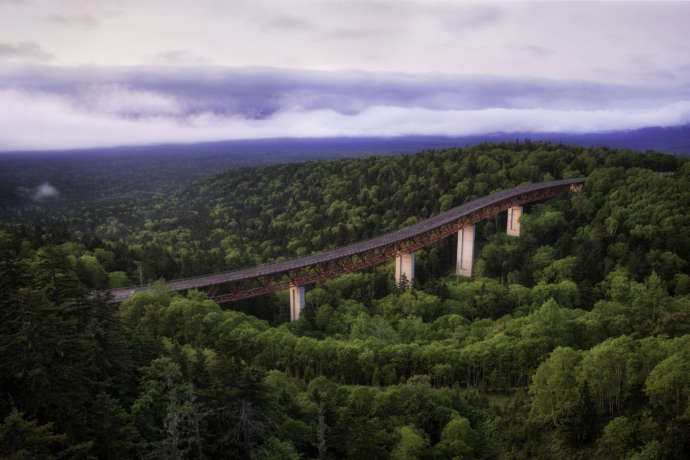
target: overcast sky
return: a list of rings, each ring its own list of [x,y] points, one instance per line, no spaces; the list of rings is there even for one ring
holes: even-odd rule
[[[0,0],[0,150],[63,148],[266,137],[302,136],[437,134],[457,135],[501,131],[597,131],[690,123],[690,2],[462,2],[406,1],[124,0]]]

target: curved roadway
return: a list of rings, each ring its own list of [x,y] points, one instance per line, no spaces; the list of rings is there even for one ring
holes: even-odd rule
[[[234,282],[282,273],[361,253],[402,241],[450,223],[481,209],[525,193],[558,187],[581,184],[585,183],[585,178],[576,178],[551,181],[521,186],[505,190],[476,199],[438,215],[399,230],[388,233],[366,240],[312,255],[244,269],[170,281],[165,285],[170,289],[176,291],[199,288],[207,286]],[[127,288],[114,289],[109,291],[113,296],[113,301],[118,302],[122,301],[141,291],[148,291],[149,287],[140,286]]]

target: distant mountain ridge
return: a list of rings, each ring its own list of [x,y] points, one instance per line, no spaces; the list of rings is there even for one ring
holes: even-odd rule
[[[282,138],[219,141],[182,144],[166,144],[58,150],[0,152],[0,158],[18,155],[70,154],[107,155],[138,154],[193,154],[202,156],[233,155],[233,166],[237,166],[238,160],[248,166],[287,161],[298,161],[370,155],[411,153],[426,149],[461,147],[487,142],[501,142],[528,139],[535,141],[544,141],[589,147],[602,146],[640,151],[653,150],[660,152],[686,156],[690,155],[690,124],[671,127],[649,127],[641,129],[592,133],[545,132],[500,132],[462,136],[427,136],[417,135],[388,137]]]
[[[244,140],[214,142],[51,151],[10,152],[0,153],[0,213],[24,203],[43,207],[65,201],[122,200],[126,196],[136,200],[146,199],[153,194],[165,193],[181,184],[201,179],[232,168],[265,166],[273,164],[415,153],[426,150],[469,146],[484,143],[544,141],[556,144],[619,148],[640,151],[652,150],[690,157],[690,125],[670,128],[648,128],[637,130],[587,134],[514,132],[455,137],[423,136],[348,138],[296,138]],[[46,200],[38,199],[43,187],[55,192]]]

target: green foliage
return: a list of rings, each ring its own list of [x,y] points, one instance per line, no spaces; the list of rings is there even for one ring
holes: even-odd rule
[[[669,414],[680,415],[684,413],[688,406],[688,400],[690,396],[690,353],[687,348],[673,354],[662,361],[650,372],[645,383],[645,391],[649,396],[652,403],[662,408]]]
[[[533,399],[532,403],[531,416],[537,419],[550,422],[555,426],[559,426],[567,416],[569,412],[576,410],[581,402],[581,396],[576,380],[576,371],[582,358],[582,354],[567,347],[558,347],[550,354],[548,359],[540,365],[535,374],[530,390]]]
[[[399,436],[399,439],[391,453],[390,458],[396,460],[416,460],[428,446],[428,440],[424,438],[424,433],[420,433],[413,425],[406,425],[397,429],[396,431]]]
[[[599,409],[604,412],[613,415],[619,412],[630,390],[627,386],[632,379],[626,374],[628,370],[626,365],[634,345],[633,339],[627,336],[616,338],[608,339],[589,350],[583,358],[580,369],[579,380],[589,386],[593,396],[598,402]]]
[[[251,457],[252,460],[271,460],[275,459],[296,460],[301,458],[290,441],[282,441],[274,437],[271,437],[254,452]]]
[[[108,288],[116,288],[125,287],[131,284],[131,282],[128,277],[126,273],[122,271],[115,271],[108,274]]]
[[[0,458],[4,460],[24,460],[40,458],[49,460],[62,458],[73,459],[83,459],[94,458],[88,455],[91,446],[91,442],[67,447],[67,436],[63,434],[57,434],[52,431],[52,424],[40,425],[34,420],[26,421],[21,412],[6,416],[0,427]]]
[[[378,316],[371,318],[365,313],[361,313],[352,325],[350,335],[351,339],[365,339],[372,338],[385,343],[394,343],[398,341],[398,337],[396,332],[390,324],[385,319]]]
[[[627,417],[621,416],[613,419],[604,427],[602,435],[597,442],[601,457],[608,458],[625,458],[631,446],[634,433],[634,428],[630,421]]]
[[[189,186],[167,188],[168,193],[124,200],[75,201],[63,221],[37,227],[50,219],[26,208],[9,213],[16,222],[0,226],[0,417],[0,455],[10,458],[518,458],[683,458],[689,447],[690,350],[690,214],[689,161],[653,154],[517,141],[401,156],[234,169]],[[502,215],[477,223],[474,278],[454,277],[455,238],[451,237],[416,253],[415,289],[395,289],[390,264],[323,282],[308,289],[302,320],[287,324],[287,299],[282,293],[219,307],[202,292],[171,293],[160,283],[116,306],[93,294],[94,290],[232,269],[309,254],[400,228],[486,194],[525,182],[588,175],[584,190],[526,206],[520,238],[507,237]],[[656,174],[659,169],[676,172],[671,177]]]
[[[458,416],[451,419],[445,426],[442,431],[440,440],[436,447],[440,455],[445,458],[471,458],[474,451],[477,440],[477,435],[466,417]]]

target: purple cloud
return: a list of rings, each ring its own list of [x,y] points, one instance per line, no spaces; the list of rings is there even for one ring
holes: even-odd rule
[[[66,26],[73,26],[90,29],[97,28],[100,23],[94,16],[86,14],[65,15],[61,14],[51,14],[46,17],[46,21]]]
[[[118,88],[174,100],[183,114],[212,113],[218,115],[235,115],[253,119],[263,119],[285,110],[332,110],[339,113],[353,115],[372,107],[387,106],[436,110],[476,110],[494,108],[530,109],[597,110],[614,108],[627,109],[643,109],[690,99],[690,83],[677,87],[638,87],[597,83],[473,76],[416,75],[405,74],[352,72],[337,73],[263,69],[230,69],[208,67],[204,68],[84,69],[34,69],[0,74],[0,87],[10,87],[30,92],[39,91],[66,97],[76,105],[90,106],[90,101],[99,90],[107,91]],[[185,52],[174,52],[167,57],[185,57]]]
[[[211,62],[209,59],[195,54],[187,50],[179,49],[175,49],[173,50],[169,50],[158,54],[155,58],[158,61],[165,64],[174,65],[188,64],[195,65],[207,65]]]
[[[58,69],[38,67],[0,71],[0,104],[7,109],[0,116],[0,149],[79,147],[271,137],[386,136],[413,134],[460,135],[504,131],[559,131],[586,132],[684,124],[690,122],[690,84],[684,82],[673,87],[641,87],[584,82],[460,75],[418,75],[387,73],[295,71],[263,68],[233,69],[214,67],[182,68],[88,68]],[[38,130],[43,134],[40,138],[27,134]]]
[[[276,29],[279,31],[291,31],[312,30],[316,28],[314,24],[305,20],[304,18],[290,15],[279,15],[265,22],[268,29]]]
[[[503,10],[496,6],[476,4],[474,5],[466,5],[454,8],[439,15],[447,26],[459,31],[464,28],[473,28],[485,26],[500,21],[504,14]]]
[[[53,56],[42,49],[41,46],[33,42],[18,42],[16,43],[0,43],[0,59],[4,58],[9,59],[14,58],[18,58],[44,61],[53,59]]]

